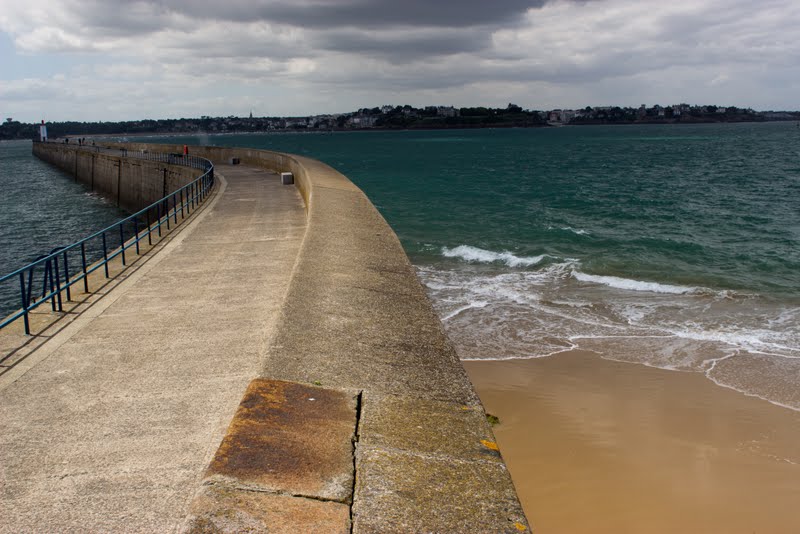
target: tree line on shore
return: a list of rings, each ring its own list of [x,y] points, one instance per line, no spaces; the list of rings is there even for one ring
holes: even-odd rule
[[[327,131],[373,129],[426,129],[512,127],[538,127],[556,124],[624,124],[647,123],[749,122],[775,120],[800,120],[800,112],[758,112],[745,108],[710,106],[660,106],[632,108],[628,107],[587,107],[582,109],[542,111],[526,110],[515,104],[509,104],[504,108],[477,107],[427,106],[419,109],[408,105],[362,108],[355,112],[297,117],[213,117],[125,121],[83,122],[78,121],[46,122],[50,138],[85,135],[211,133],[255,132],[285,130],[317,130]],[[0,126],[0,140],[38,138],[39,123],[24,123],[8,118]]]

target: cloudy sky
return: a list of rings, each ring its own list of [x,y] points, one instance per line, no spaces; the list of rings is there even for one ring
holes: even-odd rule
[[[530,109],[677,103],[736,105],[761,109],[800,109],[800,2],[793,0],[189,0],[0,0],[0,115],[27,122],[46,120],[122,120],[232,115],[283,116],[341,112],[384,104],[505,106],[509,101]]]

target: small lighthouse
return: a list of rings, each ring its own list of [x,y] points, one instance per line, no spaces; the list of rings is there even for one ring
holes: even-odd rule
[[[40,139],[40,141],[45,142],[47,142],[47,130],[44,119],[43,121],[42,119],[39,129]]]

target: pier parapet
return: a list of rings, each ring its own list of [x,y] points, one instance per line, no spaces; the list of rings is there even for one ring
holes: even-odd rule
[[[174,156],[174,161],[155,161],[144,158],[147,153],[126,152],[122,150],[113,152],[99,146],[82,145],[52,142],[42,143],[38,142],[33,144],[33,154],[40,159],[53,165],[73,176],[76,181],[84,184],[92,190],[108,198],[118,206],[130,212],[138,211],[186,185],[203,173],[205,169],[185,163],[179,153]]]

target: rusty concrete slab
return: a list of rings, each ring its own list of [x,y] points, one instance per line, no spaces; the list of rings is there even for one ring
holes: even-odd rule
[[[357,394],[349,392],[277,380],[255,379],[249,385],[229,428],[206,473],[206,483],[222,483],[233,487],[316,498],[343,503],[351,503],[354,476],[353,445],[357,421]]]
[[[353,534],[396,532],[504,532],[511,533],[530,532],[530,528],[509,478],[505,465],[496,461],[466,460],[392,450],[375,449],[359,445],[357,452],[358,475],[352,511]]]
[[[191,514],[184,525],[183,532],[189,534],[267,533],[274,534],[316,533],[325,534],[345,534],[350,532],[350,511],[348,505],[334,502],[256,492],[235,490],[207,485],[192,503]]]

